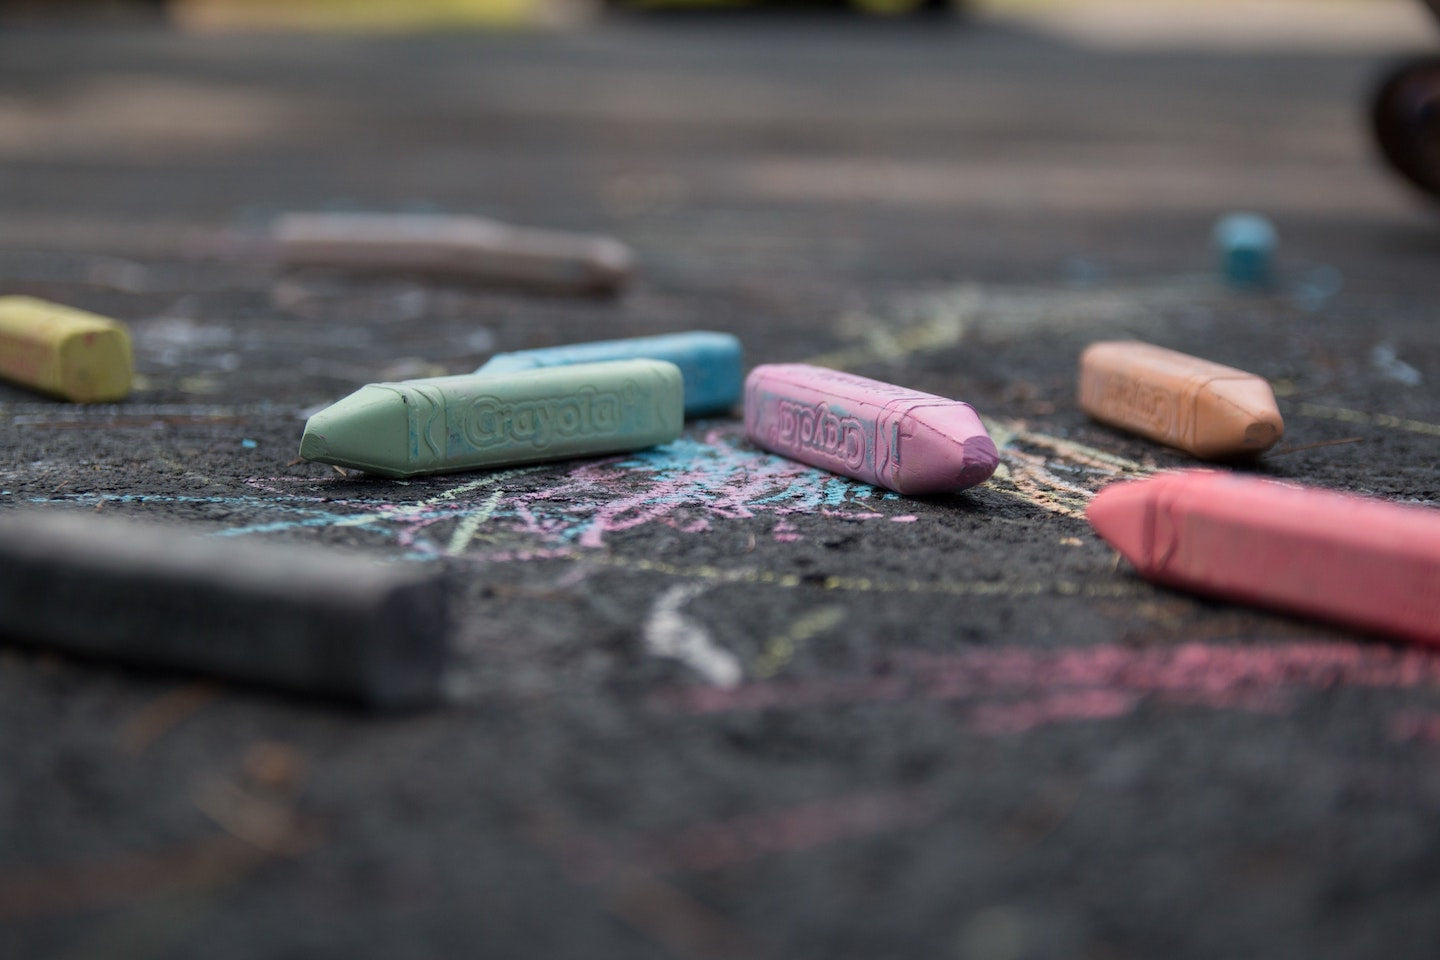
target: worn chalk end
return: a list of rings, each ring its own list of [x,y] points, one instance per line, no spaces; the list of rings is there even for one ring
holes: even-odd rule
[[[999,456],[998,449],[993,440],[987,435],[969,438],[965,444],[965,453],[958,476],[963,489],[985,482],[993,475],[999,464]]]
[[[324,431],[326,426],[325,417],[317,420],[318,414],[311,417],[307,422],[302,435],[299,451],[300,457],[306,460],[318,462],[330,462],[331,455],[329,448],[328,439]]]
[[[66,398],[81,403],[122,401],[131,391],[133,375],[132,347],[129,335],[123,327],[116,325],[109,328],[78,332],[66,338],[59,351],[60,391]]]
[[[0,296],[0,376],[31,388],[75,402],[109,402],[124,399],[130,391],[133,377],[133,357],[129,333],[121,322],[89,312],[27,296]]]
[[[408,424],[403,414],[397,415],[386,387],[372,383],[312,415],[307,421],[300,442],[300,456],[307,460],[356,469],[381,476],[394,478],[407,475],[395,467],[408,461]]]
[[[617,239],[606,237],[595,237],[590,242],[591,263],[594,283],[597,288],[604,291],[615,291],[629,283],[635,271],[635,256],[630,247]]]
[[[925,432],[923,442],[912,442],[920,437],[913,435],[907,442],[903,433],[899,455],[902,472],[897,478],[897,491],[916,495],[961,491],[982,483],[993,474],[999,463],[998,450],[979,417],[967,403],[947,401],[942,403],[921,403],[907,411],[915,429]]]
[[[1224,459],[1256,456],[1274,446],[1283,436],[1284,424],[1271,388],[1262,378],[1252,376],[1213,380],[1197,396],[1195,439],[1195,454],[1205,459]]]
[[[1154,539],[1156,479],[1140,481],[1126,481],[1109,484],[1094,496],[1085,510],[1086,519],[1100,536],[1142,573],[1146,573],[1151,565]]]

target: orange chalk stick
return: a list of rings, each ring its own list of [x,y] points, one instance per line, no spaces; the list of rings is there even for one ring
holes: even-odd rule
[[[1180,449],[1202,459],[1217,460],[1256,455],[1271,447],[1282,437],[1284,426],[1269,384],[1258,375],[1137,341],[1106,341],[1092,344],[1081,354],[1078,397],[1081,407],[1093,418]]]
[[[98,402],[120,400],[129,393],[132,379],[132,351],[129,333],[120,322],[91,313],[26,296],[0,296],[0,376],[28,387],[76,402]]]
[[[1186,470],[1107,486],[1089,503],[1087,518],[1097,532],[1151,581],[1195,592],[1330,620],[1431,645],[1440,645],[1440,510],[1216,471]]]

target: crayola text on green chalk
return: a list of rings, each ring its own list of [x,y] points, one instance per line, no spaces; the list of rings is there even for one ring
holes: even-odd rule
[[[475,374],[369,385],[308,418],[299,453],[306,459],[354,468],[390,478],[510,465],[637,450],[677,438],[683,425],[683,384],[679,369],[668,361],[626,360],[498,374]]]

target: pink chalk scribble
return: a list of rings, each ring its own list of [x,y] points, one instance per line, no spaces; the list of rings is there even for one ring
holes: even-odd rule
[[[1083,720],[1102,720],[1120,717],[1134,710],[1142,695],[1132,691],[1098,690],[1065,691],[1015,703],[981,705],[972,710],[969,717],[970,725],[979,732],[993,734],[1017,733],[1050,724]]]
[[[836,842],[927,823],[938,815],[942,807],[930,790],[913,789],[879,793],[862,793],[811,802],[760,813],[696,824],[673,832],[647,835],[634,844],[638,861],[657,873],[707,871],[742,864],[770,855],[798,852]]]
[[[778,807],[732,817],[701,821],[682,827],[605,840],[591,832],[557,828],[556,823],[545,824],[546,845],[555,847],[565,870],[577,883],[605,883],[632,871],[661,875],[702,872],[739,866],[774,856],[799,853],[831,844],[923,825],[936,819],[944,810],[939,797],[927,788],[913,788],[889,791],[861,792]]]
[[[1440,713],[1423,711],[1403,711],[1392,716],[1389,731],[1391,739],[1407,742],[1420,742],[1432,744],[1440,744]]]
[[[577,466],[541,489],[507,494],[491,521],[542,539],[590,548],[603,546],[606,536],[654,522],[685,533],[702,533],[717,519],[750,519],[763,514],[778,517],[817,513],[859,520],[883,517],[865,504],[874,496],[891,496],[868,485],[820,471],[746,446],[738,428],[715,428],[698,440],[685,437],[655,449]],[[782,520],[771,531],[777,541],[790,542],[801,538],[794,526]]]
[[[1283,713],[1298,693],[1344,687],[1440,689],[1440,653],[1424,649],[1340,643],[1300,642],[1259,646],[1188,643],[1168,648],[1134,649],[1114,644],[1046,651],[1021,647],[982,648],[944,654],[913,651],[891,654],[878,674],[748,682],[732,688],[688,687],[660,692],[654,701],[660,709],[697,714],[905,701],[958,701],[969,705],[969,725],[980,733],[1014,733],[1052,724],[1115,719],[1129,714],[1148,698],[1174,704],[1260,713]],[[1408,738],[1440,737],[1440,714],[1423,722],[1410,718],[1402,729]]]
[[[206,496],[85,493],[56,498],[87,504],[140,503],[151,506],[225,507],[250,521],[216,533],[232,537],[273,534],[301,529],[343,528],[390,541],[405,550],[407,560],[461,555],[488,562],[563,556],[604,546],[608,536],[648,524],[660,524],[686,534],[702,534],[719,521],[774,517],[771,535],[778,543],[802,540],[802,533],[785,518],[808,514],[855,523],[885,518],[876,502],[898,499],[898,495],[749,447],[739,425],[717,427],[644,451],[553,469],[549,465],[456,476],[453,485],[436,494],[433,486],[421,486],[423,499],[405,501],[406,484],[377,484],[370,490],[348,478],[253,477],[243,481],[252,492],[239,496]],[[328,495],[331,484],[344,483],[344,493]],[[458,542],[454,536],[458,525],[466,531]],[[540,487],[532,487],[531,475],[542,478]]]
[[[778,542],[794,542],[802,539],[801,535],[793,524],[783,520],[776,523],[772,529],[772,536]]]

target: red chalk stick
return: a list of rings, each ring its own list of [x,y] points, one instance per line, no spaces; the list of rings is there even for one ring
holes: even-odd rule
[[[1098,533],[1150,580],[1186,590],[1335,621],[1428,644],[1440,646],[1440,510],[1222,472],[1195,470],[1160,474],[1150,479],[1113,484],[1095,495],[1086,516]]]

